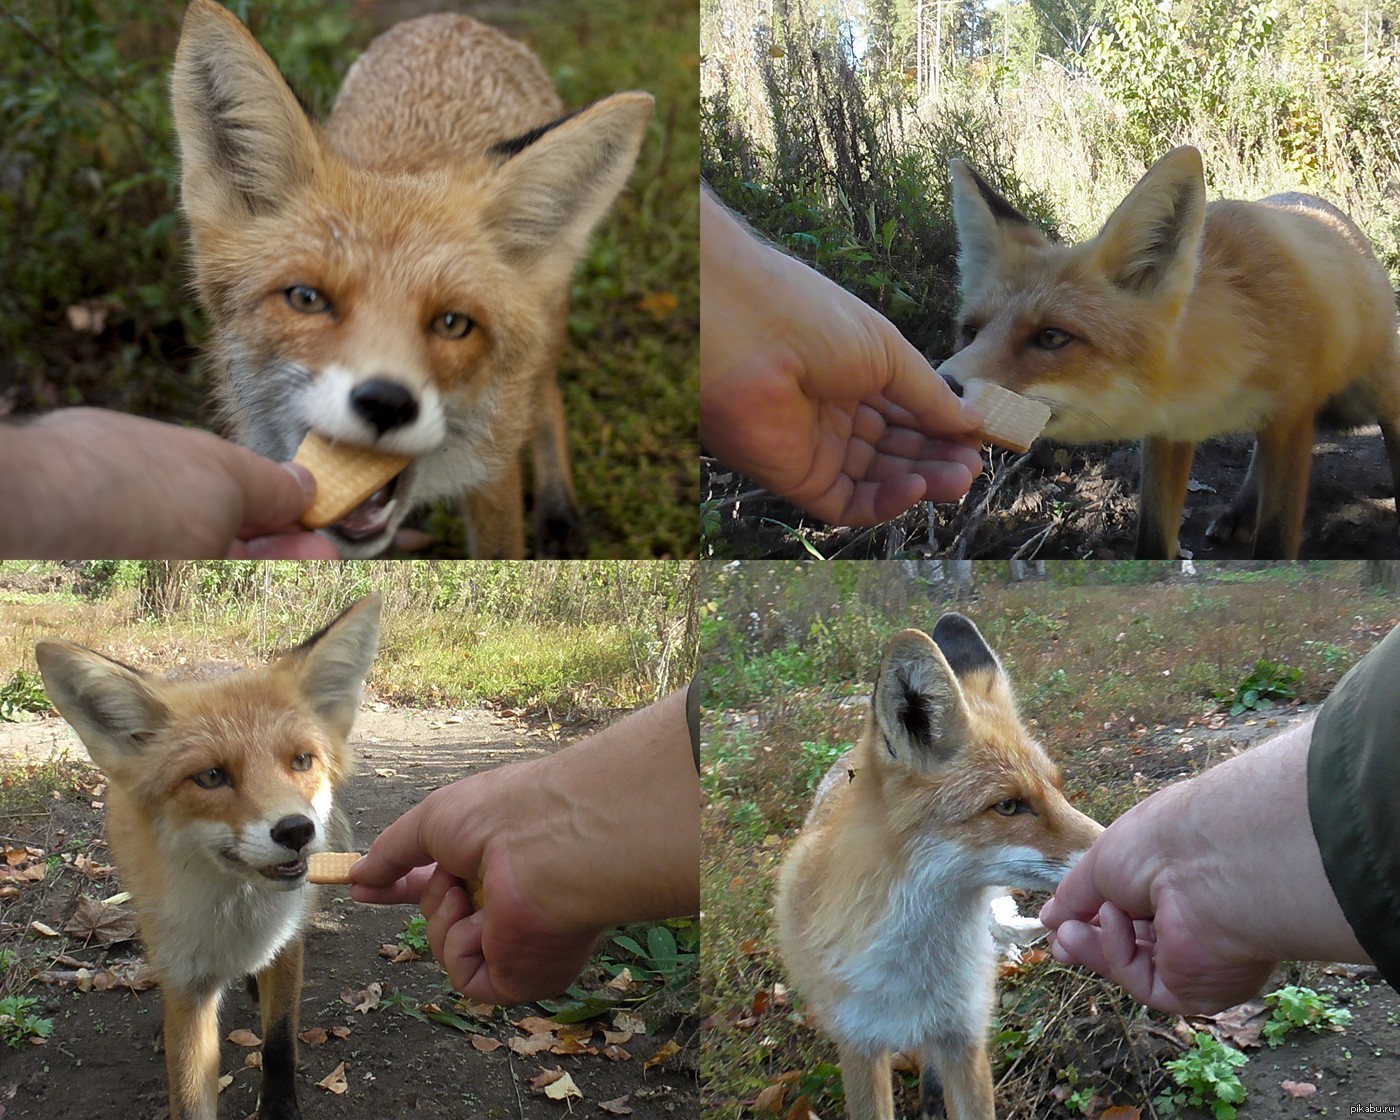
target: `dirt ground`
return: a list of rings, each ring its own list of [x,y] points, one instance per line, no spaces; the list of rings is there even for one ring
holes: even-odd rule
[[[348,1028],[348,1035],[301,1047],[298,1095],[306,1119],[376,1120],[413,1116],[479,1118],[617,1114],[652,1120],[698,1113],[694,1020],[686,1015],[638,1024],[612,1015],[597,1020],[584,1044],[596,1053],[514,1053],[508,1042],[528,1038],[513,1022],[546,1013],[533,1006],[460,1015],[482,1031],[478,1036],[414,1018],[382,998],[402,994],[413,1009],[433,1001],[452,1011],[455,998],[433,961],[395,964],[377,954],[380,945],[394,942],[415,908],[356,906],[343,888],[322,888],[318,915],[308,935],[301,1028]],[[35,1013],[53,1019],[54,1033],[44,1044],[0,1049],[0,1116],[7,1120],[89,1120],[101,1116],[151,1120],[167,1116],[164,1059],[157,1049],[161,1013],[158,989],[136,993],[123,989],[80,993],[67,984],[25,990],[42,1001]],[[358,719],[354,738],[362,764],[341,795],[361,846],[434,787],[477,770],[552,751],[559,745],[549,734],[508,712],[407,710],[369,702]],[[133,945],[118,946],[105,961],[102,952],[68,937],[42,942],[26,933],[34,919],[61,930],[87,883],[74,872],[60,872],[57,889],[24,888],[18,898],[0,901],[0,945],[21,951],[23,968],[42,968],[59,952],[96,964],[113,964],[132,955]],[[69,792],[40,819],[0,822],[3,839],[56,851],[75,838],[100,836],[100,815],[89,798]],[[0,726],[0,769],[16,761],[39,761],[65,746],[72,758],[84,758],[84,751],[59,718]],[[220,1116],[244,1118],[254,1112],[259,1073],[244,1066],[250,1050],[224,1041],[220,1069],[233,1077],[221,1097]],[[224,1004],[221,1032],[259,1028],[256,1006],[242,990],[230,990]],[[566,1103],[532,1091],[530,1081],[544,1071],[563,1068],[584,1096]],[[637,1031],[609,1059],[601,1031]],[[317,1086],[343,1062],[346,1090],[338,1095]],[[375,983],[383,988],[377,1009],[355,1010]],[[680,1049],[649,1070],[644,1063],[674,1039]],[[585,987],[598,989],[608,977],[585,973]],[[109,881],[96,894],[108,898],[119,886]],[[567,727],[558,733],[568,742],[581,730]],[[105,849],[91,853],[106,863]]]
[[[966,499],[955,505],[931,507],[923,503],[898,519],[870,529],[831,529],[711,460],[702,461],[702,498],[707,517],[706,554],[721,558],[805,558],[811,554],[804,541],[826,557],[857,559],[935,552],[948,558],[1101,559],[1132,558],[1137,524],[1138,453],[1136,444],[1103,444],[1072,447],[1041,440],[1025,457],[994,451]],[[1302,558],[1392,558],[1400,555],[1395,495],[1377,426],[1347,434],[1321,433],[1315,446]],[[1250,558],[1249,545],[1209,541],[1205,530],[1240,488],[1250,459],[1251,437],[1236,436],[1208,441],[1196,449],[1180,542],[1197,560]],[[930,528],[938,546],[930,546]]]

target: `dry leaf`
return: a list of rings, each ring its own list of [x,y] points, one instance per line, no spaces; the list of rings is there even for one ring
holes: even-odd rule
[[[796,1099],[786,1115],[785,1120],[816,1120],[815,1114],[811,1109],[809,1096],[803,1095]]]
[[[1221,1041],[1229,1042],[1237,1048],[1260,1047],[1263,1027],[1272,1013],[1263,999],[1254,999],[1214,1015],[1191,1017],[1192,1027],[1208,1031]]]
[[[252,1051],[245,1055],[244,1068],[253,1069],[262,1069],[262,1051]]]
[[[540,1073],[530,1080],[530,1087],[532,1091],[539,1092],[554,1081],[564,1076],[564,1070],[560,1067],[553,1069],[542,1069]]]
[[[318,1087],[322,1088],[334,1094],[343,1095],[348,1091],[348,1084],[345,1074],[345,1062],[342,1061],[334,1070],[323,1079],[316,1083]]]
[[[681,1046],[673,1039],[660,1046],[644,1064],[645,1069],[655,1068],[663,1063],[669,1058],[680,1052]]]
[[[475,1034],[470,1037],[470,1042],[474,1049],[481,1052],[490,1053],[499,1049],[503,1044],[497,1039]]]
[[[342,991],[341,996],[342,1001],[362,1014],[378,1008],[383,986],[377,982],[372,982],[365,990],[357,991],[348,988]]]
[[[64,927],[64,932],[74,937],[108,946],[136,939],[139,932],[135,913],[131,910],[86,898],[80,897],[72,917]]]
[[[342,1025],[338,1025],[331,1028],[329,1032],[331,1036],[341,1040],[348,1038],[352,1033],[352,1028]]]
[[[508,1046],[513,1053],[523,1057],[531,1057],[551,1049],[555,1042],[554,1038],[549,1035],[533,1035],[528,1038],[513,1037],[508,1040]]]
[[[560,1037],[551,1048],[552,1053],[563,1055],[590,1054],[596,1054],[597,1050],[587,1044],[586,1040],[573,1036]]]
[[[326,1029],[320,1026],[316,1026],[301,1032],[298,1036],[303,1043],[310,1046],[318,1046],[324,1044],[329,1037]]]
[[[786,1099],[788,1085],[782,1082],[769,1085],[760,1091],[752,1103],[751,1107],[754,1112],[777,1114],[782,1112]]]
[[[622,992],[629,992],[633,985],[632,975],[629,968],[625,967],[605,985],[606,988]]]
[[[227,1040],[235,1045],[243,1047],[253,1047],[260,1046],[262,1042],[261,1038],[253,1032],[245,1028],[240,1028],[232,1031],[227,1035]]]
[[[513,1022],[514,1026],[532,1035],[555,1032],[561,1025],[552,1020],[537,1016],[529,1016]]]
[[[1141,1120],[1141,1108],[1129,1106],[1111,1106],[1099,1115],[1098,1120]]]
[[[631,1094],[628,1094],[611,1101],[599,1102],[599,1109],[614,1115],[623,1116],[631,1114],[632,1110],[627,1104]]]
[[[1317,1089],[1316,1084],[1285,1080],[1280,1083],[1280,1088],[1290,1097],[1296,1099],[1309,1097],[1316,1093]]]
[[[221,1093],[233,1083],[233,1074],[225,1074],[218,1077],[218,1091]]]
[[[30,923],[30,930],[39,936],[50,938],[55,938],[60,936],[59,932],[55,930],[43,923],[36,920]]]
[[[610,1031],[605,1028],[603,1030],[605,1044],[623,1046],[633,1038],[633,1032],[629,1031]]]
[[[605,1046],[602,1051],[603,1056],[614,1062],[631,1060],[631,1054],[620,1046],[614,1044]]]
[[[560,1077],[552,1081],[544,1087],[544,1095],[554,1100],[583,1099],[583,1094],[569,1074],[565,1073]]]
[[[619,1031],[626,1031],[644,1036],[647,1032],[647,1028],[644,1018],[636,1013],[624,1010],[620,1010],[613,1013],[613,1025]]]
[[[676,310],[678,306],[678,297],[670,291],[658,291],[645,296],[638,300],[638,308],[650,314],[657,319],[662,319]]]
[[[489,1020],[495,1017],[496,1005],[462,999],[455,1004],[456,1009],[481,1020]]]

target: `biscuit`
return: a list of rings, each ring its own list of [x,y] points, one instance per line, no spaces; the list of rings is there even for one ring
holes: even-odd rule
[[[984,415],[978,433],[984,440],[1017,452],[1027,452],[1050,418],[1051,409],[1041,402],[1028,399],[993,383],[981,380],[971,380],[965,385],[963,400],[975,405]]]
[[[306,467],[316,479],[317,489],[314,502],[300,517],[300,522],[309,529],[319,529],[339,520],[405,469],[412,461],[410,457],[389,454],[351,444],[333,443],[314,431],[310,431],[297,451],[293,461]]]
[[[348,884],[350,880],[348,874],[350,867],[362,857],[361,853],[353,852],[316,852],[307,857],[308,870],[307,875],[308,882],[315,884]]]

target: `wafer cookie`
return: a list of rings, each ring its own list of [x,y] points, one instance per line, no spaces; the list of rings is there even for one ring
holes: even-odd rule
[[[996,384],[981,380],[973,380],[965,383],[963,400],[975,405],[984,414],[978,433],[984,440],[1018,452],[1026,452],[1050,418],[1051,410],[1047,405],[1021,396]]]
[[[299,519],[309,529],[319,529],[340,519],[405,469],[411,461],[410,457],[389,454],[350,444],[333,443],[312,430],[300,446],[293,461],[305,466],[317,480],[316,499]]]
[[[348,872],[351,866],[362,858],[362,854],[355,852],[316,852],[307,857],[307,878],[309,883],[326,885],[333,884],[348,884],[350,880]]]

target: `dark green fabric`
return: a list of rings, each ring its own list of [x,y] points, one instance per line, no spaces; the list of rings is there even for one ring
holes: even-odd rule
[[[1400,988],[1400,627],[1396,628],[1343,678],[1324,705],[1314,727],[1308,763],[1308,797],[1310,818],[1328,880],[1356,937],[1391,986]]]
[[[686,706],[686,714],[695,766],[698,774],[700,770],[700,721],[701,715],[699,677],[692,679],[687,691]]]

